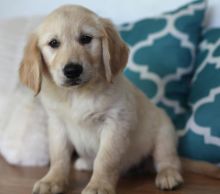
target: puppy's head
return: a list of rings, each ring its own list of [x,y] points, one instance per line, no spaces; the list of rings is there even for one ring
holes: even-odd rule
[[[128,55],[128,48],[122,40],[112,24],[109,20],[99,17],[94,13],[80,6],[64,6],[51,13],[30,37],[25,50],[23,59],[20,68],[20,78],[23,83],[32,89],[33,89],[36,94],[40,92],[42,77],[45,72],[46,72],[56,85],[63,87],[78,86],[82,86],[89,83],[93,83],[97,80],[111,82],[117,74],[121,72],[127,63]]]

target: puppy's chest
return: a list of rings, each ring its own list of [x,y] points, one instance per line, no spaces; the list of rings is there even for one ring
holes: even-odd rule
[[[95,106],[95,104],[77,101],[78,102],[72,102],[70,106],[66,108],[65,114],[63,115],[63,119],[65,122],[66,128],[70,139],[74,145],[75,148],[78,153],[83,157],[90,158],[94,159],[99,148],[100,136],[103,126],[104,125],[105,115],[104,111]]]

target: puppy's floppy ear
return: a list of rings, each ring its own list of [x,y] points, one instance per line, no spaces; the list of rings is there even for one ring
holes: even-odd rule
[[[107,19],[101,18],[101,21],[103,25],[104,29],[104,35],[102,39],[102,51],[103,61],[105,69],[106,78],[108,82],[112,82],[113,77],[115,76],[123,70],[127,63],[128,59],[129,49],[121,38],[111,21]]]
[[[23,84],[30,88],[34,91],[36,95],[40,92],[41,87],[42,75],[42,67],[43,63],[41,54],[39,49],[37,43],[38,42],[37,37],[35,34],[31,34],[31,36],[30,36],[27,44],[24,51],[24,55],[20,66],[19,73],[20,79]]]

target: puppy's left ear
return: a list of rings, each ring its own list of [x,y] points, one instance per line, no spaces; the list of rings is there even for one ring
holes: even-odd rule
[[[110,20],[102,18],[101,17],[101,21],[103,25],[104,29],[102,41],[102,51],[103,61],[105,69],[106,78],[108,82],[112,82],[112,79],[123,70],[126,65],[128,60],[129,50],[127,46],[121,38],[119,34]]]

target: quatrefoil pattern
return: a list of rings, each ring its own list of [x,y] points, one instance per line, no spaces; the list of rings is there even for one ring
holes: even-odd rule
[[[165,13],[159,17],[143,19],[136,22],[124,24],[119,27],[120,34],[130,48],[130,55],[128,65],[125,71],[125,75],[151,99],[154,103],[163,108],[164,108],[171,117],[177,129],[183,129],[188,117],[187,113],[188,109],[187,102],[190,81],[195,59],[195,53],[202,27],[206,6],[206,2],[203,0],[199,0],[188,4],[174,11]]]
[[[189,99],[191,107],[192,112],[186,126],[185,130],[179,131],[180,141],[180,152],[184,155],[193,158],[206,160],[215,163],[220,163],[220,96],[220,29],[210,29],[204,33],[203,37],[203,41],[201,42],[197,59],[195,72],[192,81],[192,85]]]

